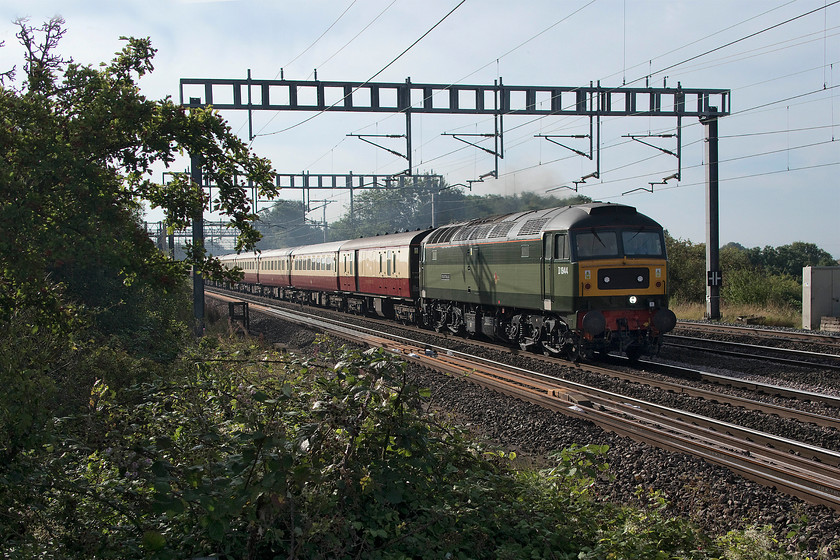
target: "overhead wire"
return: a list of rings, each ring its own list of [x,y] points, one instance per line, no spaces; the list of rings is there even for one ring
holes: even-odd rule
[[[390,4],[389,4],[355,35],[325,60],[320,64],[315,67],[320,68],[341,52],[370,27],[383,15],[395,4],[397,0],[392,0]]]
[[[308,46],[290,61],[280,67],[273,79],[276,80],[282,73],[284,68],[289,66],[299,59],[303,55],[316,45],[347,13],[356,3],[359,0],[353,0],[348,6],[327,28],[324,32],[320,35]],[[236,131],[237,135],[248,123],[247,119]],[[276,118],[276,114],[271,117],[266,125],[271,123]]]
[[[823,6],[788,19],[784,21],[766,27],[762,29],[744,36],[737,39],[718,46],[712,49],[707,50],[702,53],[686,58],[680,62],[669,65],[654,72],[651,72],[650,75],[661,73],[668,70],[678,66],[685,65],[692,61],[697,60],[702,57],[721,50],[754,37],[761,34],[791,22],[802,18],[806,16],[814,13],[821,9],[826,9],[836,4],[840,3],[840,0],[835,0],[834,2],[828,3]],[[732,113],[732,115],[736,115],[749,111],[756,110],[760,108],[770,106],[788,101],[789,101],[813,94],[818,92],[818,90],[815,90],[792,96],[781,100],[777,100],[754,107],[740,111],[736,113]],[[560,23],[559,21],[553,24],[549,27],[531,37],[530,39],[523,42],[501,56],[503,57],[511,53],[525,44],[556,26],[556,25]],[[710,37],[716,35],[725,30],[731,29],[748,21],[750,21],[775,10],[782,6],[767,11],[743,21],[728,27],[711,35],[706,37]],[[434,161],[436,161],[458,152],[469,148],[465,147],[462,147],[429,159],[425,160],[424,163],[428,163]],[[516,126],[507,131],[514,130],[524,127],[533,122],[535,122],[540,119],[545,118],[541,116],[527,123],[523,123]],[[680,49],[675,49],[665,54],[670,54],[688,46],[696,43],[701,41],[703,39],[699,39],[679,48]],[[462,81],[468,77],[473,75],[482,69],[486,67],[493,62],[483,66],[471,73],[464,77],[461,81]],[[515,170],[506,173],[503,175],[512,175],[522,170]],[[766,55],[767,46],[761,48],[766,52],[755,55],[753,56],[758,56],[762,54]],[[592,4],[596,0],[592,0],[594,1],[585,5],[582,9]],[[708,64],[723,64],[719,61],[717,62],[711,62]],[[788,40],[777,44],[789,43],[792,40]],[[560,158],[552,161],[557,161],[569,158]],[[381,72],[368,79],[368,82]],[[783,5],[785,7],[793,2],[789,2]],[[632,83],[643,78],[638,78],[630,83]],[[733,56],[738,56],[740,55],[730,55],[729,59]],[[543,164],[552,163],[550,162],[543,162]],[[509,148],[513,148],[514,146],[509,145]],[[833,88],[826,88],[827,91]],[[459,83],[461,82],[459,81],[452,85]],[[602,147],[602,148],[606,149],[606,146]],[[666,55],[661,55],[659,58]],[[784,48],[791,48],[789,46]],[[743,56],[742,52],[740,56]],[[297,126],[303,123],[299,123]],[[751,87],[749,86],[743,86],[746,87]]]
[[[840,3],[840,0],[833,0],[831,3],[814,9],[783,21],[769,26],[739,38],[713,48],[675,63],[669,65],[654,72],[650,72],[649,76],[659,74],[697,59],[757,36],[802,18]],[[642,80],[639,78],[630,83]]]
[[[536,33],[499,56],[495,57],[489,62],[440,89],[432,95],[441,94],[447,91],[452,87],[462,83],[468,78],[496,63],[501,59],[511,54],[552,29],[558,25],[566,21],[586,8],[593,4],[598,0],[591,0],[576,10],[564,16],[547,27]],[[405,112],[405,110],[391,114],[380,121],[379,122],[387,120]],[[373,123],[355,131],[363,130],[373,125]],[[472,122],[471,124],[464,126],[473,126]]]
[[[374,79],[392,65],[427,36],[440,25],[453,13],[462,5],[467,1],[462,0],[437,22],[417,39],[378,71],[343,97],[328,107],[299,122],[277,131],[268,133],[258,134],[254,136],[269,136],[283,133],[298,127],[318,117],[343,102],[348,97],[352,96],[354,93]]]
[[[583,10],[595,2],[595,0],[593,0],[577,10],[565,16],[541,31],[533,35],[513,48],[496,58],[495,62],[514,52],[520,48]],[[699,42],[737,26],[767,14],[784,6],[794,3],[796,0],[792,0],[785,4],[766,11],[730,26],[705,37],[694,41],[679,48],[670,51],[660,56],[665,56]],[[459,83],[478,72],[491,65],[495,61],[491,61],[472,72],[451,85]],[[545,118],[545,116],[540,116],[529,121],[508,129],[509,132]],[[707,54],[720,49],[716,48],[703,54]],[[702,55],[698,55],[686,60],[692,60]],[[791,19],[790,21],[803,17],[802,15]],[[638,78],[629,83],[637,81],[643,78]],[[739,41],[735,41],[729,44],[733,44]],[[840,2],[840,0],[835,1]]]
[[[818,8],[809,11],[779,23],[763,28],[763,29],[722,45],[706,51],[703,53],[685,59],[679,63],[674,64],[652,73],[651,75],[663,72],[674,67],[697,59],[702,56],[715,52],[732,45],[765,32],[769,30],[777,28],[784,24],[792,22],[814,13],[822,9],[826,9],[836,4],[840,3],[840,0],[835,0],[834,2]],[[815,90],[796,95],[783,99],[777,100],[748,109],[753,110],[763,107],[781,103],[817,93],[823,90]],[[524,126],[545,117],[541,116],[518,126]],[[505,174],[508,175],[517,173],[520,170],[514,170]],[[736,115],[745,112],[746,110],[731,114]],[[638,78],[632,82],[636,82],[643,78]],[[652,157],[658,157],[663,154],[657,154]],[[749,18],[746,22],[756,18]],[[735,26],[730,26],[729,29]]]
[[[350,4],[322,34],[317,37],[313,42],[290,61],[281,67],[276,74],[274,78],[275,80],[281,75],[283,68],[291,65],[312,48],[342,19],[356,3],[359,0],[353,0]]]

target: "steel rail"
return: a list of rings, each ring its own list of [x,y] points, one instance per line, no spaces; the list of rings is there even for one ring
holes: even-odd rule
[[[734,357],[767,361],[792,365],[799,367],[810,367],[832,369],[836,370],[840,369],[840,355],[793,349],[750,344],[701,338],[672,335],[666,335],[668,347],[673,348],[680,348],[714,353]],[[710,346],[741,348],[745,350],[749,349],[767,353],[775,353],[782,356],[776,356],[716,348],[704,347],[703,344]],[[835,363],[822,363],[815,361],[804,361],[786,357],[784,355],[805,358],[812,360],[823,360]],[[673,341],[680,340],[701,343],[697,345],[681,344]]]
[[[775,330],[768,328],[732,325],[723,325],[677,321],[676,330],[691,330],[708,333],[717,334],[727,333],[741,335],[756,336],[769,339],[786,340],[796,342],[807,341],[811,343],[822,344],[833,346],[840,346],[840,335],[836,335],[820,333],[813,333],[782,331]]]
[[[586,370],[595,372],[618,379],[650,386],[672,392],[723,404],[727,404],[749,410],[754,410],[821,426],[840,430],[840,418],[815,413],[786,407],[772,403],[768,403],[719,392],[651,378],[641,373],[614,370],[590,366],[586,366]],[[798,399],[816,400],[817,395],[823,402],[823,395],[798,391],[796,395]],[[686,370],[697,374],[697,381],[705,372],[694,370]],[[764,394],[776,386],[762,385]],[[840,408],[840,399],[834,398],[827,399],[837,403]],[[685,372],[684,368],[677,367],[676,371]],[[663,366],[667,372],[671,366]],[[653,366],[661,366],[661,364],[652,363]],[[682,373],[681,377],[689,377]],[[814,398],[807,398],[811,394]]]
[[[691,380],[702,381],[739,388],[772,396],[779,396],[804,401],[820,402],[831,407],[840,408],[840,396],[804,390],[719,374],[677,366],[658,363],[640,359],[639,363],[649,370],[653,372],[680,377]]]
[[[605,368],[592,364],[577,364],[583,371],[626,380],[663,389],[755,410],[762,411],[826,427],[839,428],[838,424],[840,420],[831,417],[716,392],[693,388],[675,383],[652,379],[636,373]],[[754,381],[677,366],[643,360],[638,361],[646,370],[663,375],[733,387],[755,392],[802,401],[820,402],[828,406],[840,409],[840,396],[831,395]],[[528,358],[546,361],[550,363],[569,363],[561,359],[529,354]],[[238,298],[265,303],[265,300],[255,296],[236,293]],[[471,340],[469,343],[487,347],[498,347]],[[518,349],[512,352],[519,354]],[[381,322],[374,318],[373,322]],[[403,325],[402,328],[412,329]]]

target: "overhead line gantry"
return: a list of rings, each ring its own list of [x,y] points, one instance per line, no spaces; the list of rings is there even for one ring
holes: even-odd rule
[[[677,154],[681,153],[681,119],[688,117],[698,117],[706,130],[707,222],[707,317],[715,319],[720,317],[719,299],[720,279],[718,252],[718,198],[717,119],[730,113],[730,89],[668,87],[603,87],[600,83],[587,86],[531,86],[505,85],[500,78],[491,85],[438,84],[403,82],[358,82],[252,79],[249,70],[247,79],[181,78],[180,83],[180,104],[186,107],[211,106],[218,110],[248,110],[249,139],[254,140],[252,111],[358,112],[406,114],[405,135],[406,145],[405,158],[409,165],[402,174],[413,175],[411,123],[413,114],[438,114],[493,115],[495,131],[481,135],[494,138],[494,149],[479,147],[495,156],[494,170],[483,175],[498,178],[499,160],[504,157],[504,116],[585,116],[596,122],[602,117],[621,116],[673,117],[677,119]],[[595,138],[598,168],[574,184],[600,175],[600,138]],[[448,134],[458,140],[476,146],[462,138],[465,134]],[[661,181],[680,177],[678,172]],[[554,142],[578,154],[582,152]]]

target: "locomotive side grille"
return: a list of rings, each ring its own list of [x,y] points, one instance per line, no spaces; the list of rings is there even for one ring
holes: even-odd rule
[[[485,224],[476,227],[470,234],[469,237],[470,240],[477,239],[485,239],[493,228],[493,224]]]
[[[526,221],[520,230],[518,235],[531,235],[536,234],[541,232],[542,228],[548,220],[547,218],[542,218],[540,219],[534,219]]]
[[[440,241],[440,239],[452,228],[440,228],[433,233],[428,242],[431,243],[436,243]]]
[[[494,226],[489,233],[488,237],[493,238],[506,237],[516,222],[512,221],[508,221],[506,222],[502,222]]]
[[[458,241],[468,239],[471,233],[475,230],[476,226],[463,226],[457,232],[452,239],[452,241]]]
[[[650,284],[650,270],[647,268],[608,268],[598,270],[598,290],[605,290],[647,289]]]

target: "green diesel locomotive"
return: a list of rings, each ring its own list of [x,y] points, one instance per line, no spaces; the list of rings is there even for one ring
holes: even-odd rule
[[[677,319],[668,308],[667,263],[662,226],[632,207],[618,204],[592,203],[478,219],[437,228],[422,239],[419,268],[420,290],[418,306],[420,323],[432,328],[514,342],[522,348],[566,355],[574,358],[612,351],[624,351],[631,359],[657,351],[663,334],[673,329]]]

